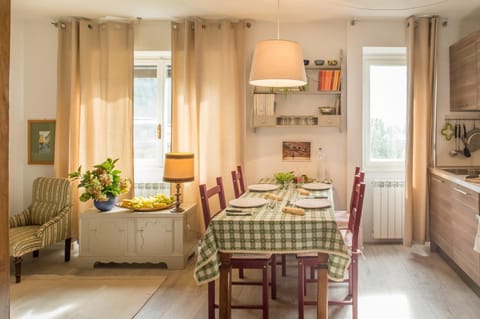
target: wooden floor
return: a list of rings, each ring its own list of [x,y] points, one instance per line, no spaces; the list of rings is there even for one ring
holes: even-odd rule
[[[429,252],[425,247],[408,248],[398,245],[368,245],[364,248],[366,259],[360,259],[359,268],[359,319],[441,319],[445,318],[460,319],[476,319],[480,317],[480,299],[445,262],[438,254]],[[63,263],[62,245],[52,249],[43,250],[37,259],[26,257],[24,263],[24,274],[33,274],[48,273],[52,274],[131,275],[166,275],[167,279],[135,317],[137,319],[169,319],[184,318],[207,319],[207,286],[197,286],[193,279],[194,260],[191,260],[187,268],[183,270],[175,271],[152,265],[125,265],[121,268],[116,265],[101,265],[94,268],[74,255],[70,263]],[[297,319],[296,274],[296,261],[293,255],[288,258],[287,277],[278,277],[278,298],[270,302],[270,318]],[[233,294],[234,300],[260,300],[260,288],[242,287],[234,287]],[[329,319],[351,318],[350,307],[335,307],[331,306],[329,310]],[[233,319],[261,318],[261,313],[257,310],[232,310]],[[315,318],[314,307],[306,306],[306,318]],[[252,271],[245,274],[250,277],[257,275]],[[341,289],[333,289],[329,291],[334,294]],[[309,295],[313,297],[313,287],[309,291]],[[10,284],[14,284],[13,276]]]

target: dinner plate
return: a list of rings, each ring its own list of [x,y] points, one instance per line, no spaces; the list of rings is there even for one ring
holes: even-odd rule
[[[251,191],[263,192],[276,190],[278,187],[278,185],[272,184],[252,184],[254,185],[249,185],[248,188]]]
[[[295,200],[294,205],[297,207],[310,209],[321,208],[326,208],[331,206],[331,204],[329,200],[323,199],[300,199],[296,201]]]
[[[331,184],[319,183],[308,183],[302,185],[303,188],[309,190],[325,190],[330,189],[332,185]]]
[[[229,205],[233,206],[234,207],[245,208],[254,207],[258,207],[263,205],[266,204],[266,200],[262,198],[238,198],[229,201]]]

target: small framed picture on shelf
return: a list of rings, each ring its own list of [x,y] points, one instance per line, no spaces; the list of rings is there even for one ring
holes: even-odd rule
[[[54,164],[55,135],[55,120],[28,120],[28,164]]]
[[[282,141],[282,160],[287,161],[311,161],[311,141]]]

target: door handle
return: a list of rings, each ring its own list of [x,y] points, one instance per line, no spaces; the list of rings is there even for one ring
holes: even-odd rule
[[[156,132],[157,138],[158,139],[160,140],[162,137],[162,124],[157,124]]]

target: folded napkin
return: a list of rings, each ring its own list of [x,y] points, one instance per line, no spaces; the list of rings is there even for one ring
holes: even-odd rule
[[[278,201],[282,201],[283,198],[272,193],[267,193],[264,195],[264,199],[270,199]]]
[[[296,190],[298,191],[297,192],[301,195],[309,195],[311,194],[310,191],[300,188]]]
[[[300,208],[292,207],[285,206],[282,210],[283,213],[286,213],[295,215],[299,215],[303,216],[305,213],[304,209]]]
[[[477,218],[478,223],[477,230],[477,231],[474,244],[474,248],[473,248],[476,252],[480,253],[480,218],[478,215]]]

